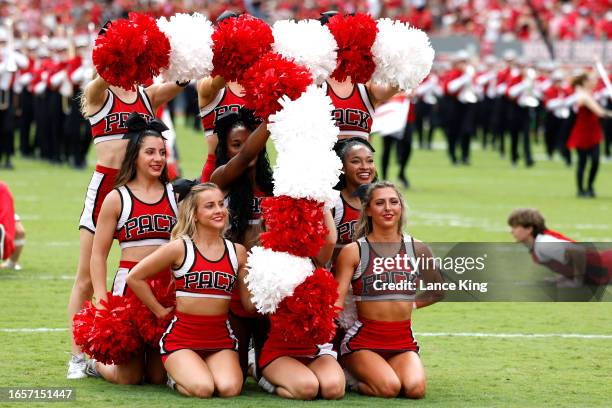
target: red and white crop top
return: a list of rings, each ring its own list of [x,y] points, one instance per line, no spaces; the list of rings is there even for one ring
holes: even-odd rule
[[[237,112],[244,104],[244,98],[237,95],[227,86],[221,89],[210,103],[200,109],[200,114],[202,127],[206,136],[211,135],[214,131],[215,126],[217,119],[225,113],[229,111]]]
[[[143,87],[139,86],[137,89],[137,99],[132,103],[125,103],[109,89],[107,89],[107,98],[102,108],[96,113],[88,117],[91,126],[93,139],[95,144],[112,140],[120,140],[127,131],[127,127],[126,123],[127,119],[132,112],[139,112],[147,121],[155,118],[151,103]]]
[[[405,235],[401,243],[399,251],[391,257],[382,257],[373,249],[369,241],[364,237],[357,240],[360,252],[360,261],[354,272],[351,282],[355,301],[386,301],[390,300],[413,301],[416,295],[416,287],[419,274],[418,261],[416,257],[413,238]],[[390,258],[396,258],[397,255],[407,259],[407,268],[402,263],[401,267],[394,266],[389,268],[384,265],[384,261]]]
[[[164,193],[159,201],[155,203],[146,203],[138,199],[125,185],[115,189],[120,193],[121,203],[121,211],[116,230],[115,237],[119,242],[121,248],[155,245],[161,245],[169,242],[172,228],[176,225],[178,210],[172,184],[168,183],[165,187]]]
[[[225,249],[223,256],[217,261],[208,260],[198,249],[193,241],[187,236],[182,237],[185,249],[185,257],[181,266],[173,271],[176,282],[176,297],[193,297],[230,299],[233,292],[237,284],[238,272],[238,262],[235,247],[231,241],[224,239]]]
[[[332,209],[332,213],[337,231],[337,240],[336,247],[340,248],[352,242],[352,237],[357,223],[361,214],[361,210],[352,207],[344,198],[341,193],[334,203],[334,207]]]
[[[349,137],[356,136],[368,139],[370,134],[373,121],[374,109],[373,105],[368,94],[367,87],[363,84],[355,84],[352,93],[346,98],[342,98],[335,94],[331,86],[326,82],[321,85],[331,99],[334,106],[332,114],[340,131],[338,135]]]

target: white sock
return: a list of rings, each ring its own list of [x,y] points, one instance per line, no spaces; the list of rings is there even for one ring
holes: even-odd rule
[[[258,382],[259,386],[266,391],[271,394],[275,394],[276,392],[276,386],[275,386],[271,383],[263,376],[262,375]]]

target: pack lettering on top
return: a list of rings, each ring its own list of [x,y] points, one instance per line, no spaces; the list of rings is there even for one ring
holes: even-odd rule
[[[217,106],[214,110],[214,122],[215,124],[218,119],[218,118],[227,112],[231,111],[236,112],[238,112],[242,105],[236,104],[230,104],[228,105]]]
[[[354,234],[355,229],[358,220],[352,220],[345,222],[341,223],[338,227],[338,242],[350,243]]]
[[[104,132],[107,133],[114,131],[121,130],[119,129],[127,130],[126,122],[131,112],[113,112],[104,117],[104,121],[105,125]],[[153,119],[151,115],[144,113],[139,112],[145,119],[145,120],[149,121]]]
[[[125,224],[125,235],[126,239],[132,238],[132,234],[141,235],[147,233],[153,233],[157,232],[162,233],[169,233],[176,223],[176,218],[172,216],[164,214],[145,214],[128,219]]]
[[[369,132],[370,128],[368,121],[371,119],[371,115],[369,113],[362,110],[349,108],[337,108],[332,111],[333,118],[335,119],[338,126],[342,126],[346,125],[350,126],[354,126]]]
[[[224,292],[231,293],[236,283],[236,278],[234,274],[221,271],[189,271],[184,276],[184,289],[199,290],[208,290],[215,289]]]

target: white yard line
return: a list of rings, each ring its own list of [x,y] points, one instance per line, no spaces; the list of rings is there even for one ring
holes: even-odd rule
[[[529,334],[523,333],[487,333],[471,332],[449,333],[442,332],[436,333],[426,333],[428,332],[421,333],[415,332],[415,336],[432,337],[478,337],[501,338],[566,338],[589,339],[612,339],[612,335],[604,334],[583,334],[561,333],[533,333]]]

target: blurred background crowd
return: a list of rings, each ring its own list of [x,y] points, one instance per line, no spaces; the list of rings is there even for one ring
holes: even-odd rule
[[[406,21],[432,34],[468,34],[477,36],[487,41],[502,39],[534,40],[541,37],[542,33],[553,39],[572,40],[581,39],[607,39],[612,37],[612,2],[608,0],[571,0],[565,1],[547,0],[318,0],[5,0],[0,3],[2,17],[17,17],[15,28],[20,35],[39,36],[53,34],[58,25],[73,25],[77,31],[85,31],[90,21],[97,25],[107,20],[124,16],[129,11],[147,11],[160,16],[183,12],[199,11],[214,20],[223,10],[247,11],[271,23],[280,19],[294,18],[298,19],[317,18],[322,11],[337,9],[342,12],[368,12],[375,17],[386,16]]]
[[[559,154],[567,165],[572,162],[567,145],[575,117],[575,80],[585,68],[592,73],[587,87],[602,107],[612,108],[611,99],[592,63],[578,65],[570,61],[528,62],[519,52],[493,53],[486,42],[548,40],[605,41],[612,36],[612,0],[553,1],[549,0],[332,0],[43,0],[11,0],[0,2],[0,47],[3,51],[0,66],[0,168],[13,168],[11,157],[18,154],[83,168],[91,141],[90,129],[79,110],[79,92],[92,76],[91,48],[100,26],[107,21],[127,16],[128,11],[144,11],[158,16],[197,11],[213,20],[227,9],[253,14],[271,23],[280,19],[318,18],[321,12],[335,8],[344,13],[367,11],[375,17],[387,16],[406,21],[429,32],[433,39],[468,35],[480,42],[480,53],[475,49],[438,52],[432,73],[414,94],[397,96],[411,102],[404,132],[396,137],[404,152],[411,146],[413,132],[423,148],[431,148],[436,128],[443,136],[450,161],[454,164],[470,164],[470,147],[478,139],[483,146],[496,149],[514,165],[523,161],[529,167],[533,165],[532,143],[543,143],[549,159]],[[171,115],[177,112],[185,115],[188,124],[199,127],[197,93],[193,82],[168,108]],[[612,142],[611,119],[601,118],[605,135],[602,152],[609,159]]]

